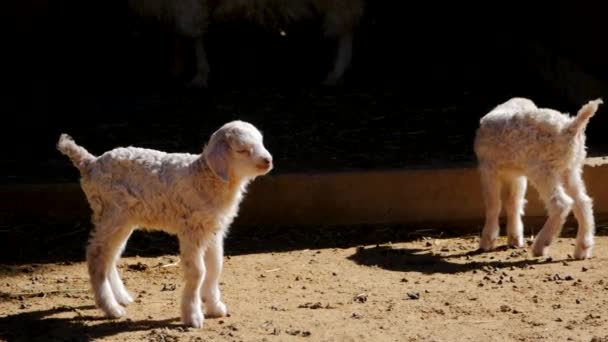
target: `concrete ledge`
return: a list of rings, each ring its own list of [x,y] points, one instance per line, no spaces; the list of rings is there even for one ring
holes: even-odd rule
[[[257,225],[344,225],[377,224],[431,224],[457,227],[465,225],[482,224],[484,211],[477,170],[473,168],[412,170],[397,170],[312,174],[290,174],[262,177],[252,183],[234,226]],[[0,215],[2,225],[28,222],[70,222],[89,219],[90,210],[78,183],[67,184],[13,185],[0,187]],[[595,215],[599,219],[608,217],[608,162],[601,158],[589,158],[584,170],[584,178],[590,195],[594,200]],[[544,219],[545,212],[535,190],[530,185],[527,196],[526,217]]]

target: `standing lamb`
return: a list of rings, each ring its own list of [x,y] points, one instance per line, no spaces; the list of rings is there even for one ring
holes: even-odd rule
[[[224,21],[236,19],[243,19],[252,20],[257,24],[268,27],[280,28],[302,20],[318,17],[322,18],[325,38],[336,39],[337,45],[333,66],[324,80],[324,84],[333,86],[341,82],[344,74],[351,64],[353,44],[353,33],[362,20],[364,9],[364,0],[205,0],[129,0],[130,7],[141,16],[154,18],[173,26],[176,33],[191,40],[194,47],[196,66],[196,73],[190,84],[190,86],[207,88],[210,69],[203,41],[204,35],[207,30],[211,20]]]
[[[474,148],[479,164],[483,196],[486,209],[484,226],[480,243],[480,248],[485,251],[493,250],[499,231],[499,217],[501,209],[501,188],[506,187],[505,209],[507,218],[508,246],[524,247],[522,216],[525,203],[525,196],[528,178],[536,188],[548,212],[548,218],[533,243],[532,252],[534,256],[548,255],[548,249],[554,238],[558,236],[569,213],[572,208],[578,224],[578,230],[574,258],[582,259],[591,257],[594,240],[594,223],[592,200],[587,194],[584,182],[582,178],[583,166],[586,156],[586,141],[585,130],[589,120],[603,102],[599,99],[593,100],[581,107],[575,118],[549,108],[538,108],[531,100],[524,98],[513,98],[497,106],[480,120],[480,126],[476,133]]]
[[[240,121],[231,121],[214,132],[200,155],[184,153],[170,153],[135,147],[120,147],[107,152],[97,158],[78,145],[66,134],[61,135],[57,148],[70,158],[81,174],[80,182],[93,213],[92,219],[94,226],[87,248],[86,255],[91,284],[94,292],[96,305],[110,317],[119,317],[125,315],[125,307],[134,300],[126,290],[116,268],[116,264],[133,230],[139,228],[161,230],[178,236],[185,281],[181,305],[181,317],[185,325],[198,328],[202,326],[204,318],[201,299],[205,303],[207,316],[226,316],[227,308],[220,299],[219,279],[223,263],[223,239],[231,223],[236,216],[247,185],[258,176],[265,175],[273,168],[272,157],[263,144],[263,136],[252,124]]]

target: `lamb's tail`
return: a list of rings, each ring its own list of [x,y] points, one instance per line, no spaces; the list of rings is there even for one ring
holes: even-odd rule
[[[586,127],[591,117],[594,116],[600,104],[603,104],[603,100],[600,98],[590,101],[581,107],[576,116],[569,125],[568,130],[574,133],[582,132]]]
[[[57,144],[57,149],[61,152],[69,157],[74,165],[81,171],[90,163],[96,159],[96,157],[88,152],[86,149],[76,144],[74,140],[70,136],[66,134],[61,134],[60,138]]]

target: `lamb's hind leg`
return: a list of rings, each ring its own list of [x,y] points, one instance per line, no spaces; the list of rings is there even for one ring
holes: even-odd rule
[[[554,239],[559,233],[572,207],[573,201],[566,193],[561,180],[559,176],[553,172],[545,170],[534,171],[534,176],[530,178],[536,186],[540,196],[544,203],[548,212],[548,218],[536,237],[532,247],[532,252],[533,256],[546,256],[548,253],[548,249]]]
[[[126,306],[132,303],[133,299],[126,289],[121,279],[118,271],[116,265],[119,259],[125,248],[128,239],[132,231],[131,229],[128,235],[127,235],[117,251],[113,261],[109,278],[110,284],[113,292],[116,299],[121,305]]]
[[[499,217],[501,209],[501,182],[496,171],[492,168],[486,167],[482,165],[479,170],[481,178],[481,183],[482,191],[485,207],[485,223],[482,231],[482,235],[480,243],[480,248],[484,251],[489,251],[494,249],[496,240],[499,233]]]
[[[585,185],[582,177],[582,169],[577,169],[568,171],[565,177],[566,192],[574,199],[573,212],[578,223],[578,227],[574,257],[579,260],[592,257],[592,250],[594,243],[595,225],[593,213],[593,201],[587,194]]]
[[[125,310],[119,303],[114,293],[111,279],[116,257],[125,241],[128,237],[131,231],[130,227],[123,222],[110,219],[98,221],[95,227],[88,244],[86,256],[90,280],[94,293],[96,305],[109,317],[116,318],[125,315]]]
[[[505,210],[507,218],[507,225],[508,245],[512,247],[524,247],[523,224],[521,216],[524,214],[524,207],[526,202],[525,197],[527,186],[527,179],[523,176],[511,176],[506,179],[506,197],[504,203]]]

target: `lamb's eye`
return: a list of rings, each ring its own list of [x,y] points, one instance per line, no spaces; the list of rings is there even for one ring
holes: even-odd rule
[[[250,150],[248,149],[240,149],[242,150],[237,150],[237,153],[245,155],[249,155],[250,154]]]

